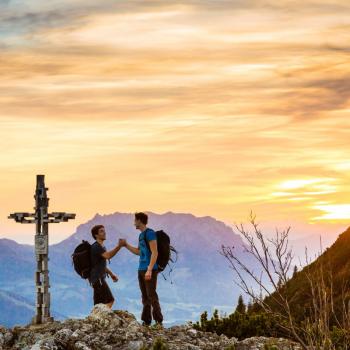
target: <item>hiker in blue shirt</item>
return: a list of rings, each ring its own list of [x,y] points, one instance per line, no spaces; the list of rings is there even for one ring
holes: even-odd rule
[[[158,254],[157,247],[157,237],[155,231],[149,228],[147,228],[148,218],[147,214],[141,212],[135,214],[134,226],[140,231],[138,248],[132,246],[124,240],[120,240],[119,244],[124,246],[131,252],[140,256],[139,262],[138,275],[139,285],[142,296],[143,309],[141,317],[144,326],[150,326],[153,318],[156,322],[156,328],[162,328],[163,317],[159,301],[158,295],[156,291],[158,270],[157,261]],[[149,247],[147,247],[146,240],[148,241]]]

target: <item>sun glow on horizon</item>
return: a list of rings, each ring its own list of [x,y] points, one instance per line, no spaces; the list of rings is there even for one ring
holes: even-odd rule
[[[327,204],[323,205],[317,205],[313,206],[313,209],[315,209],[323,211],[324,213],[323,215],[316,217],[313,218],[313,220],[326,220],[330,221],[341,220],[350,220],[350,204]]]

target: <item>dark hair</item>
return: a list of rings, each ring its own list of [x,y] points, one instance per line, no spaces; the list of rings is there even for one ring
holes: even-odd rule
[[[99,229],[105,227],[102,225],[95,225],[91,230],[92,237],[95,239],[96,239],[96,235],[98,234]]]
[[[135,214],[135,219],[139,220],[145,225],[147,225],[148,221],[148,217],[147,214],[146,214],[142,212],[138,212],[136,213]]]

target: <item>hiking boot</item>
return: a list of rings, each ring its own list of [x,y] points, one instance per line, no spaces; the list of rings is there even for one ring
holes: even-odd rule
[[[150,327],[152,325],[149,323],[147,323],[143,321],[142,324],[142,326],[146,327]]]

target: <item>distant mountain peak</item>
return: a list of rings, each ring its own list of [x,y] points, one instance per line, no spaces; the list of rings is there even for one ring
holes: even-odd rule
[[[142,211],[147,214],[150,218],[149,222],[150,226],[152,218],[158,219],[162,218],[166,219],[167,218],[172,219],[176,218],[179,219],[179,218],[191,220],[192,222],[197,220],[198,221],[208,223],[222,224],[229,228],[232,228],[228,224],[213,217],[208,215],[202,216],[197,216],[191,213],[181,212],[177,212],[169,211],[162,213],[158,213],[151,211],[146,211]],[[125,219],[130,218],[130,220],[134,220],[133,219],[135,212],[124,212],[116,211],[116,212],[104,214],[97,213],[90,219],[85,223],[78,226],[78,228],[83,225],[90,225],[96,222],[100,220],[102,224],[105,220],[109,220],[114,218]]]
[[[103,216],[98,213],[97,212],[91,220],[90,218],[90,221],[93,220],[97,219]]]
[[[0,238],[0,246],[5,247],[12,248],[10,249],[21,247],[32,247],[32,245],[28,244],[21,244],[17,242],[14,240],[7,238]]]

